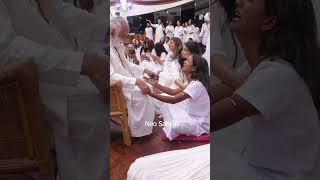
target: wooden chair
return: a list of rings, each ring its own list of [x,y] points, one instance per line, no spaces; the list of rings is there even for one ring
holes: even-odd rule
[[[121,128],[123,133],[123,136],[124,144],[128,146],[131,146],[131,139],[130,130],[128,124],[128,116],[125,99],[122,90],[122,86],[120,81],[115,81],[110,83],[110,119],[117,124],[117,126]]]
[[[22,179],[17,177],[13,178],[14,175],[22,177],[25,179],[33,179],[32,176],[42,180],[55,180],[55,167],[53,159],[50,152],[49,140],[41,112],[42,109],[39,95],[36,65],[28,61],[24,61],[12,65],[4,66],[0,66],[0,179]]]

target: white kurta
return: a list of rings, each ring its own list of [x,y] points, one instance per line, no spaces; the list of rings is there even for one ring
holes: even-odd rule
[[[145,30],[146,37],[151,40],[154,40],[153,35],[153,28],[151,27],[146,27]]]
[[[151,155],[139,158],[132,163],[128,171],[127,176],[127,180],[210,180],[210,144],[206,144],[208,145],[204,145],[188,149],[178,150],[165,152]]]
[[[167,37],[172,38],[174,35],[174,27],[172,25],[168,25],[165,30],[166,36]]]
[[[155,41],[154,39],[155,44],[158,42],[160,42],[160,40],[163,36],[164,38],[164,30],[165,30],[163,26],[164,25],[158,24],[151,24],[152,27],[156,28],[155,37]]]
[[[174,32],[174,37],[177,37],[181,39],[182,42],[183,39],[183,27],[181,26],[177,27],[179,26],[176,26]]]
[[[180,74],[181,67],[179,63],[177,58],[174,59],[172,58],[173,54],[172,52],[169,52],[164,62],[162,72],[160,72],[159,77],[159,81],[158,83],[164,86],[169,87],[173,84],[176,79],[182,79],[181,75]]]
[[[117,48],[119,55],[113,46],[110,46],[110,81],[115,80],[121,80],[123,87],[123,91],[127,105],[129,126],[131,133],[132,137],[139,137],[148,135],[152,133],[152,126],[145,125],[149,123],[149,124],[153,122],[155,113],[154,108],[152,101],[150,97],[141,93],[141,91],[135,84],[136,79],[135,77],[143,75],[144,68],[130,62],[124,57],[124,51],[122,47]]]
[[[53,132],[57,157],[58,172],[60,180],[107,179],[108,158],[107,157],[108,153],[107,144],[109,143],[108,132],[108,127],[105,115],[107,107],[101,102],[100,95],[86,91],[77,88],[80,78],[80,72],[82,64],[83,53],[73,51],[74,46],[73,41],[69,42],[69,37],[76,35],[88,35],[84,31],[81,27],[87,26],[86,21],[88,18],[87,14],[73,6],[68,6],[58,1],[42,1],[48,3],[57,3],[51,8],[55,8],[56,14],[50,14],[49,19],[52,24],[48,24],[39,13],[38,8],[34,0],[0,0],[0,22],[1,26],[0,39],[0,64],[10,64],[15,62],[19,58],[31,58],[38,65],[40,85],[40,96],[46,108],[45,118]],[[62,17],[66,20],[64,21],[55,21]],[[85,21],[84,26],[79,25]],[[77,17],[71,16],[77,13]],[[27,26],[25,22],[31,22]]]
[[[195,81],[191,81],[183,92],[187,93],[191,97],[181,102],[174,104],[170,104],[166,103],[162,105],[161,112],[166,126],[163,129],[167,136],[169,140],[173,140],[180,135],[195,136],[199,136],[206,133],[209,133],[210,129],[210,99],[208,93],[206,89],[200,81]]]

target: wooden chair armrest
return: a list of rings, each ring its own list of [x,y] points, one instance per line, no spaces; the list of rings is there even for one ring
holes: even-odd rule
[[[110,88],[118,86],[122,87],[122,84],[120,80],[116,80],[118,81],[111,81],[110,84]]]

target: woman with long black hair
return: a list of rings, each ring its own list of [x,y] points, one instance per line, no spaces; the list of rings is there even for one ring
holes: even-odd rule
[[[236,33],[242,46],[248,62],[252,71],[243,85],[230,96],[216,103],[211,106],[211,127],[214,132],[244,119],[249,121],[251,127],[244,158],[224,158],[226,154],[219,154],[219,148],[214,146],[214,163],[213,167],[215,171],[213,179],[226,179],[230,180],[244,178],[248,179],[299,180],[315,180],[320,179],[320,132],[319,111],[320,61],[319,44],[317,40],[317,29],[313,6],[311,0],[237,0],[235,12],[231,22],[231,29]],[[234,174],[229,173],[231,168]]]

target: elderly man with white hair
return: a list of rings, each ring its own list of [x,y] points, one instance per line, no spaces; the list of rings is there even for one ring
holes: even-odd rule
[[[148,91],[150,90],[148,85],[140,77],[145,73],[152,78],[155,74],[149,70],[141,67],[128,61],[125,57],[124,48],[121,44],[121,42],[125,41],[128,35],[129,31],[129,26],[127,20],[119,16],[111,18],[110,23],[110,81],[117,80],[121,80],[123,87],[123,92],[125,96],[128,112],[129,127],[131,132],[131,136],[136,137],[140,137],[148,135],[152,133],[152,126],[149,125],[153,122],[155,113],[154,106],[151,99],[147,95]]]

